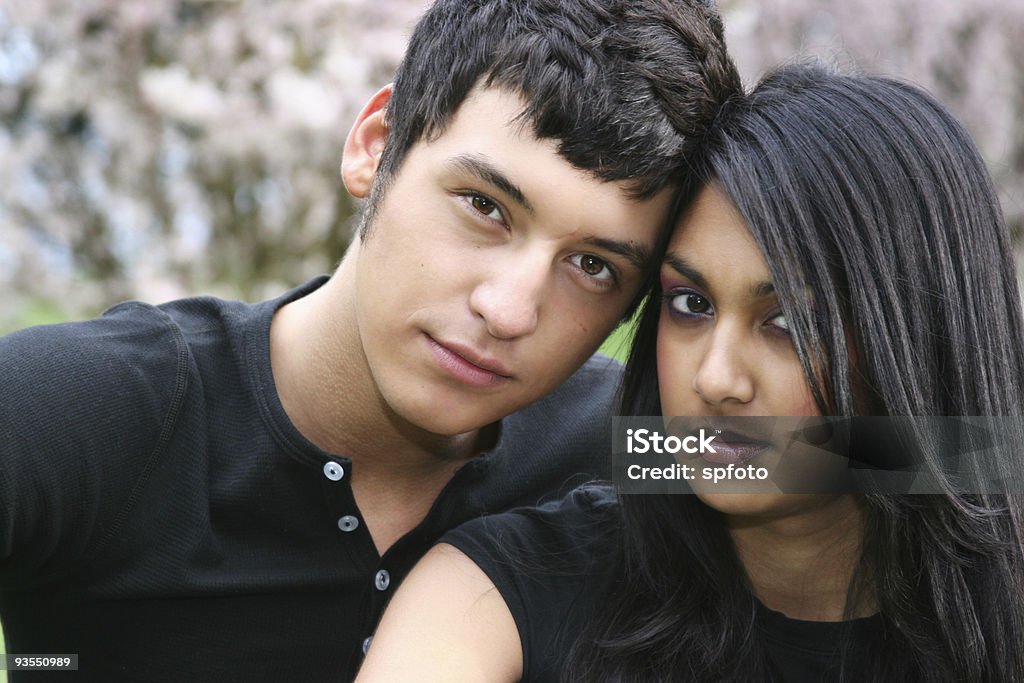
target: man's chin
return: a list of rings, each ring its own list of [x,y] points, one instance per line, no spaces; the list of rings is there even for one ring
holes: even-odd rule
[[[391,406],[398,417],[419,431],[442,438],[456,437],[476,432],[498,422],[517,408],[506,411],[500,408],[487,409],[478,402],[468,401],[455,403],[448,401],[439,400],[423,402],[413,405],[405,404]]]

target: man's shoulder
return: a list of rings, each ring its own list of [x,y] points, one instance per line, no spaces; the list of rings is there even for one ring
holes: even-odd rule
[[[603,419],[609,417],[613,412],[619,397],[623,372],[623,367],[618,361],[610,357],[597,353],[592,356],[558,388],[521,411],[527,413],[552,412],[577,414],[582,418],[588,416],[599,416]]]
[[[532,502],[565,492],[575,485],[591,479],[605,479],[610,477],[612,416],[616,413],[623,367],[616,361],[603,355],[595,355],[555,391],[503,420],[500,440],[492,461],[492,470],[506,482],[531,482],[522,492],[530,496],[515,497],[513,502]]]
[[[556,452],[569,446],[570,450],[581,450],[592,454],[607,451],[607,443],[610,433],[611,418],[617,411],[620,394],[623,367],[615,359],[596,353],[559,387],[546,396],[503,420],[503,433],[511,435],[533,434],[543,438],[556,447]]]
[[[206,296],[180,299],[157,305],[134,301],[117,304],[98,317],[83,321],[32,327],[0,337],[0,374],[5,380],[5,397],[0,403],[0,426],[24,424],[24,434],[45,423],[61,429],[110,426],[110,431],[152,428],[154,419],[162,424],[206,370],[217,376],[226,372],[227,358],[241,353],[247,338],[266,340],[273,311],[288,301],[304,295],[321,285],[325,278],[317,278],[275,299],[255,304]]]
[[[262,327],[268,327],[273,311],[284,302],[302,296],[321,284],[323,280],[313,280],[277,299],[255,304],[206,296],[183,298],[159,304],[130,301],[119,303],[97,317],[88,320],[27,328],[0,337],[0,370],[5,378],[25,378],[39,392],[51,386],[58,391],[65,391],[71,386],[86,383],[95,396],[106,387],[126,389],[145,376],[158,377],[161,385],[166,385],[168,374],[181,380],[191,356],[212,345],[225,346]]]
[[[132,302],[121,304],[92,320],[29,328],[0,338],[0,374],[5,380],[4,398],[0,403],[0,426],[5,432],[7,453],[25,467],[39,458],[52,462],[72,462],[78,468],[95,456],[149,449],[161,433],[173,426],[173,418],[184,401],[189,378],[189,352],[181,331],[161,309],[147,304]]]
[[[623,366],[619,361],[598,351],[588,359],[562,386],[573,385],[581,382],[586,383],[593,383],[610,384],[616,391],[623,375]]]
[[[107,393],[118,396],[155,371],[161,375],[176,375],[184,359],[185,345],[181,332],[170,318],[157,307],[139,302],[126,302],[113,307],[101,316],[90,320],[27,328],[0,338],[0,372],[5,378],[12,399],[17,400],[70,398],[81,386],[94,400]]]
[[[173,429],[184,402],[188,380],[188,350],[176,325],[157,307],[139,303],[125,303],[92,320],[29,328],[0,338],[0,374],[6,382],[0,401],[0,430],[3,440],[0,486],[0,526],[12,531],[0,543],[0,556],[11,558],[3,566],[2,578],[10,585],[24,585],[73,565],[105,532],[105,525],[114,519],[150,462]]]

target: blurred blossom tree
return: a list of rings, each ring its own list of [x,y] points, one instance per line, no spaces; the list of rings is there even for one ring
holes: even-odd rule
[[[978,144],[998,187],[1007,221],[1019,244],[1024,230],[1024,95],[1024,4],[1018,0],[801,0],[718,0],[726,19],[728,43],[741,71],[748,79],[757,77],[769,66],[793,59],[794,54],[812,55],[848,69],[891,76],[921,85],[948,106],[967,127]]]
[[[90,314],[126,296],[160,300],[200,290],[255,299],[334,266],[348,244],[353,207],[337,173],[345,134],[360,105],[381,85],[389,81],[423,3],[410,0],[16,0],[0,5],[0,284],[8,295],[0,306],[0,328],[21,324],[37,316]]]
[[[348,244],[354,208],[337,174],[345,132],[364,100],[391,77],[413,23],[428,0],[6,0],[0,7],[0,286],[6,294],[0,305],[0,330],[47,318],[88,315],[128,296],[157,301],[197,291],[251,299],[267,296],[334,266]],[[1024,223],[1020,189],[1024,170],[1024,56],[1024,4],[1017,0],[720,0],[736,59],[748,80],[799,51],[869,71],[889,73],[923,84],[953,108],[976,136],[1001,189],[1007,214],[1018,233]]]

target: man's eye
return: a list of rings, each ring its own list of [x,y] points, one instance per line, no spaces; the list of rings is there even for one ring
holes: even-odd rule
[[[494,201],[483,195],[473,194],[469,196],[470,205],[477,211],[487,217],[500,222],[505,222],[500,207]]]
[[[711,302],[704,297],[694,292],[683,292],[679,293],[670,293],[668,296],[670,306],[676,312],[686,315],[701,315],[706,314],[711,311]]]
[[[614,279],[614,274],[606,261],[590,254],[577,254],[570,257],[570,262],[572,263],[587,275],[594,279],[604,281],[608,281]]]

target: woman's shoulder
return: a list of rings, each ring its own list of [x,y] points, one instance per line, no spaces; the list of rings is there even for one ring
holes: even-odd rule
[[[522,649],[523,681],[543,681],[556,680],[575,641],[609,592],[616,575],[619,533],[618,508],[614,492],[607,485],[586,485],[574,490],[561,499],[535,507],[523,508],[474,520],[447,534],[441,541],[456,547],[485,573],[499,593],[514,621]]]
[[[479,564],[508,563],[519,565],[533,561],[541,563],[546,571],[577,571],[587,566],[596,554],[600,555],[614,545],[619,530],[618,507],[614,491],[606,484],[594,483],[578,487],[562,498],[538,506],[517,508],[506,512],[474,519],[447,533],[441,540],[458,548]]]

